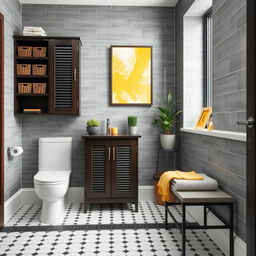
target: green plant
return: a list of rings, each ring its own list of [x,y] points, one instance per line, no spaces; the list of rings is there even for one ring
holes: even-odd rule
[[[160,126],[165,134],[171,134],[171,131],[176,121],[175,120],[178,114],[179,114],[183,111],[175,111],[175,102],[173,96],[174,95],[170,92],[169,92],[165,101],[164,102],[160,99],[161,106],[157,107],[157,108],[159,112],[159,118],[154,121],[153,124],[156,125]]]
[[[137,126],[137,116],[128,116],[128,126]]]
[[[100,122],[99,121],[95,119],[90,119],[92,120],[87,121],[87,126],[90,127],[99,127],[100,126]]]

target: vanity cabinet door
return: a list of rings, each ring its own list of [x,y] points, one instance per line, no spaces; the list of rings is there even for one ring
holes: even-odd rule
[[[85,198],[111,198],[111,175],[110,171],[111,155],[111,144],[106,141],[88,141],[85,145],[85,164],[86,168],[85,172],[85,185],[86,183],[85,192]]]
[[[79,115],[79,51],[80,45],[79,40],[61,39],[50,39],[49,56],[49,73],[50,89],[49,94],[50,110],[50,114],[58,114],[75,115]]]
[[[118,140],[112,142],[112,198],[129,197],[137,197],[138,175],[138,163],[137,158],[138,160],[137,152],[138,146],[136,140]]]

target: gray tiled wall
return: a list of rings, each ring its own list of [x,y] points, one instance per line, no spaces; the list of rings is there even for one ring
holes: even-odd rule
[[[245,239],[246,217],[246,174],[245,176],[246,168],[246,147],[244,142],[230,140],[192,134],[183,132],[185,133],[181,133],[180,142],[180,155],[179,167],[184,170],[190,171],[195,170],[205,173],[217,180],[220,186],[220,188],[224,190],[235,198],[235,232],[243,239]],[[221,213],[226,214],[226,211],[222,208]]]
[[[246,102],[245,94],[246,88],[246,74],[245,61],[246,57],[245,48],[246,39],[245,30],[246,23],[245,0],[213,0],[214,28],[213,36],[214,40],[214,47],[213,51],[214,57],[214,79],[213,92],[214,98],[213,102],[214,120],[217,129],[221,129],[239,131],[246,131],[241,127],[236,126],[237,119],[244,119]],[[179,140],[178,167],[184,170],[195,170],[204,172],[219,181],[220,187],[235,197],[235,231],[241,238],[245,240],[246,217],[246,178],[245,173],[246,169],[246,144],[242,142],[211,137],[182,132],[177,129],[177,133],[179,133]],[[180,0],[176,8],[176,60],[175,65],[176,69],[175,88],[178,108],[182,110],[183,102],[183,33],[183,16],[194,1],[195,0]],[[177,126],[179,129],[183,117],[181,116]],[[220,212],[225,214],[225,209],[221,209]]]
[[[237,121],[246,119],[246,0],[233,0],[219,1],[214,1],[213,8],[213,24],[214,28],[213,35],[213,78],[213,117],[214,123],[217,129],[234,131],[245,132],[245,125],[237,125]]]
[[[21,24],[21,6],[18,1],[0,0],[0,12],[4,15],[5,21],[4,32],[5,40],[4,46],[5,48],[5,55],[4,59],[5,63],[4,67],[5,77],[4,81],[5,83],[5,130],[5,139],[4,143],[5,155],[4,162],[5,160],[5,200],[11,197],[14,193],[18,191],[21,187],[22,166],[21,157],[10,159],[7,154],[7,148],[10,146],[14,146],[21,145],[21,133],[22,129],[21,124],[21,119],[14,117],[14,100],[13,93],[14,83],[13,79],[14,75],[13,67],[14,69],[13,62],[14,57],[13,54],[13,34],[20,34]]]
[[[152,177],[155,170],[156,159],[159,142],[159,130],[151,125],[155,117],[157,100],[156,95],[162,96],[165,91],[174,88],[174,8],[128,7],[99,7],[31,5],[23,5],[23,26],[42,26],[50,35],[69,36],[80,36],[82,41],[81,70],[81,117],[23,117],[22,123],[23,133],[22,137],[24,150],[23,159],[23,187],[33,187],[33,177],[37,170],[37,146],[38,138],[44,136],[72,136],[74,141],[73,146],[73,166],[71,182],[71,186],[83,186],[84,161],[81,135],[85,133],[85,122],[91,118],[98,118],[103,124],[109,116],[113,125],[119,127],[120,132],[126,132],[127,115],[138,115],[138,128],[142,138],[139,144],[139,183],[143,185],[152,184]],[[108,102],[109,88],[109,49],[110,45],[153,45],[153,75],[154,107],[111,107]]]

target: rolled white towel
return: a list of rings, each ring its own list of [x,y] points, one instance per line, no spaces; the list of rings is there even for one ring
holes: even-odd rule
[[[211,178],[205,174],[200,173],[200,175],[204,177],[204,180],[184,180],[174,179],[172,182],[172,189],[178,191],[213,191],[218,189],[218,183],[215,179]]]

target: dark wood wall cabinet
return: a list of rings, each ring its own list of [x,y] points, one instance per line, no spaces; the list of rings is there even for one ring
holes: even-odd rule
[[[92,136],[88,135],[85,135],[81,137],[84,139],[85,147],[85,187],[84,208],[84,212],[87,212],[87,205],[90,203],[113,203],[130,202],[135,204],[135,211],[138,212],[138,140],[140,136],[119,135],[115,136],[99,135]]]
[[[47,37],[25,36],[14,36],[14,61],[15,65],[14,70],[15,102],[15,106],[14,110],[16,115],[21,114],[42,114],[65,115],[79,115],[79,75],[80,49],[81,43],[79,37]]]

